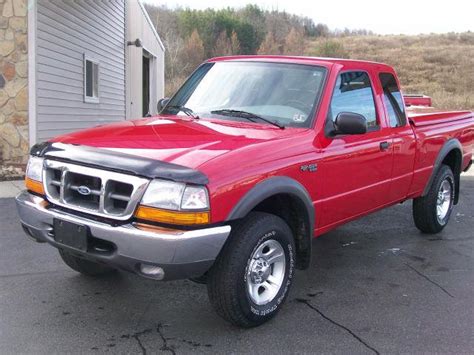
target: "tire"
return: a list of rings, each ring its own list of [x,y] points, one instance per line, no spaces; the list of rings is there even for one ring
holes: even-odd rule
[[[416,227],[423,233],[433,234],[441,232],[447,224],[451,215],[453,208],[455,189],[455,179],[452,170],[446,165],[442,165],[438,171],[428,192],[425,196],[414,199],[413,204],[413,216]]]
[[[294,251],[294,238],[288,225],[280,218],[274,215],[260,212],[252,212],[249,216],[234,225],[230,236],[209,273],[207,285],[210,302],[221,317],[235,325],[247,328],[254,327],[266,322],[275,316],[281,308],[288,294],[294,273],[295,258]]]
[[[112,273],[116,271],[116,269],[94,262],[80,258],[65,250],[59,248],[59,253],[63,261],[67,265],[72,269],[82,274],[89,276],[100,276]]]

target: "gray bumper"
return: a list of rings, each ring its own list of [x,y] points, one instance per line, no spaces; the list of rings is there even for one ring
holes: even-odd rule
[[[164,279],[169,280],[201,276],[210,268],[225,242],[231,230],[231,226],[223,226],[187,231],[164,229],[155,232],[137,228],[133,223],[116,226],[86,218],[55,209],[47,205],[43,199],[24,191],[15,198],[21,222],[27,233],[36,240],[40,242],[46,242],[58,248],[62,248],[74,253],[78,256],[149,277],[140,271],[140,264],[144,263],[161,267],[165,273]],[[90,235],[94,240],[105,241],[114,246],[112,251],[105,253],[94,250],[81,251],[56,242],[54,238],[53,222],[55,218],[89,227]]]

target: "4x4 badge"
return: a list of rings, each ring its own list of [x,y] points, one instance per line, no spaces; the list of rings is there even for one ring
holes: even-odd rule
[[[300,168],[301,171],[304,172],[308,171],[311,172],[316,172],[317,170],[317,164],[311,164],[307,165],[302,165]]]

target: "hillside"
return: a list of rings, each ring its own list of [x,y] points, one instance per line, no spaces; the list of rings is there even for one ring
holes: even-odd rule
[[[356,59],[372,60],[387,63],[395,67],[399,76],[405,93],[421,93],[431,96],[434,101],[434,106],[445,109],[467,109],[474,110],[474,32],[458,34],[428,35],[410,36],[364,36],[340,37],[328,39],[320,38],[306,41],[306,51],[308,55],[329,56],[335,56]]]
[[[166,96],[172,95],[190,73],[207,58],[221,55],[252,54],[277,54],[337,57],[370,60],[387,63],[395,67],[399,75],[405,93],[422,93],[433,97],[435,106],[444,109],[474,109],[474,32],[409,36],[405,35],[393,36],[384,36],[376,35],[366,30],[331,30],[324,24],[315,22],[310,18],[290,14],[283,11],[263,9],[254,4],[239,8],[212,9],[198,10],[180,7],[173,9],[162,6],[147,5],[147,10],[166,46]]]

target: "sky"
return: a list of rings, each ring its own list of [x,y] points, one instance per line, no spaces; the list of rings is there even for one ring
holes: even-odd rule
[[[171,8],[178,6],[200,9],[211,8],[217,9],[225,7],[242,7],[249,3],[256,4],[265,9],[271,10],[276,9],[298,15],[310,17],[317,23],[324,23],[332,29],[367,29],[379,34],[406,34],[437,33],[474,31],[474,0],[451,0],[447,1],[435,0],[398,0],[394,1],[372,0],[334,0],[330,1],[304,0],[250,0],[246,1],[238,0],[144,0],[144,2],[160,5],[165,5]]]

